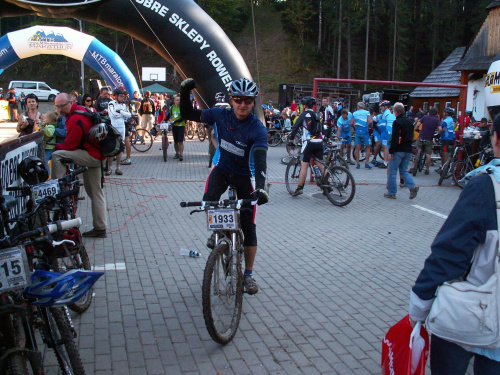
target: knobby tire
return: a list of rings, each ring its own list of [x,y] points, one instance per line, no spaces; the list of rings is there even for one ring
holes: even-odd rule
[[[448,175],[451,161],[449,160],[447,160],[443,166],[441,171],[440,176],[438,183],[438,185],[442,185],[443,180],[449,177]]]
[[[339,166],[332,167],[328,167],[328,174],[324,177],[322,186],[325,195],[331,203],[337,206],[344,206],[350,203],[354,197],[356,188],[354,179],[351,173],[346,168]]]
[[[269,131],[268,132],[268,144],[270,147],[274,147],[278,146],[281,142],[281,134],[276,130],[271,130]]]
[[[209,256],[205,267],[202,288],[202,302],[204,319],[207,330],[211,338],[216,342],[220,344],[227,344],[232,340],[238,328],[242,312],[243,292],[243,276],[241,268],[241,256],[236,269],[236,275],[232,275],[232,260],[229,254],[229,245],[226,243],[221,243],[213,249]],[[218,302],[222,302],[223,298],[228,311],[220,311],[220,315],[215,309]],[[220,291],[216,288],[222,283],[229,283],[226,288]],[[220,325],[224,317],[227,319],[228,323]],[[214,285],[217,278],[219,281],[219,285]],[[216,293],[220,293],[218,297]]]
[[[453,164],[451,171],[453,180],[458,187],[462,189],[464,188],[465,184],[464,182],[458,182],[473,169],[470,163],[470,161],[466,160],[460,160]]]
[[[85,311],[90,307],[93,297],[94,287],[92,287],[76,302],[68,306],[71,310],[79,313],[83,313]],[[73,256],[74,260],[77,265],[79,269],[88,270],[92,269],[89,257],[85,247],[81,240],[78,253]]]
[[[299,158],[293,158],[288,164],[286,168],[285,176],[285,180],[287,191],[291,194],[293,194],[298,186],[298,181],[301,167],[301,163]]]
[[[162,146],[162,151],[164,162],[167,162],[167,154],[168,150],[167,135],[162,135],[162,141],[161,148]]]
[[[198,131],[197,131],[200,142],[203,142],[206,138],[206,132],[204,126],[200,124],[199,126],[198,124]]]
[[[136,151],[141,152],[146,152],[152,147],[153,143],[153,139],[150,132],[144,128],[136,129],[136,132],[131,133],[130,138],[131,145]]]

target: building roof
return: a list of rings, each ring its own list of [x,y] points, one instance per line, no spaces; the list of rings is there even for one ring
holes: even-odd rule
[[[477,56],[469,57],[467,55],[450,69],[460,71],[488,71],[491,65],[495,60],[495,56]]]
[[[177,92],[166,87],[158,83],[155,83],[151,85],[143,88],[140,93],[144,93],[146,91],[151,91],[151,93],[165,93],[175,95]]]
[[[465,50],[465,47],[458,47],[433,71],[425,78],[423,82],[428,83],[455,84],[461,84],[461,72],[450,69],[459,62]],[[412,97],[450,97],[459,96],[461,90],[457,88],[429,87],[418,87],[409,95]]]

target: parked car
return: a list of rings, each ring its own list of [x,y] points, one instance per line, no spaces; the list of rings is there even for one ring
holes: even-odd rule
[[[8,88],[15,88],[17,94],[23,92],[27,95],[31,93],[35,94],[40,100],[47,100],[53,102],[55,98],[59,91],[52,88],[44,82],[38,81],[10,81]]]

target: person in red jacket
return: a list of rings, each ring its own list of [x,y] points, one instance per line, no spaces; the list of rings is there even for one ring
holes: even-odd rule
[[[82,234],[85,237],[92,237],[105,238],[107,226],[106,221],[106,203],[103,190],[101,184],[101,162],[106,159],[97,148],[85,141],[86,135],[94,124],[92,119],[87,116],[73,113],[75,110],[84,111],[85,109],[75,103],[71,103],[68,93],[60,93],[55,97],[54,106],[59,114],[66,117],[66,123],[67,135],[64,142],[55,146],[52,156],[52,178],[55,179],[62,177],[66,172],[66,167],[59,161],[63,158],[71,158],[77,165],[89,167],[83,175],[85,189],[91,201],[92,214],[93,218],[93,229]]]

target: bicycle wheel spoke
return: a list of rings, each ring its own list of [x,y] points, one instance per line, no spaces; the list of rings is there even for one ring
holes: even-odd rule
[[[342,167],[336,166],[332,168],[328,168],[328,172],[324,179],[322,186],[324,193],[333,205],[344,206],[351,202],[355,193],[355,183],[352,174],[346,169]]]

